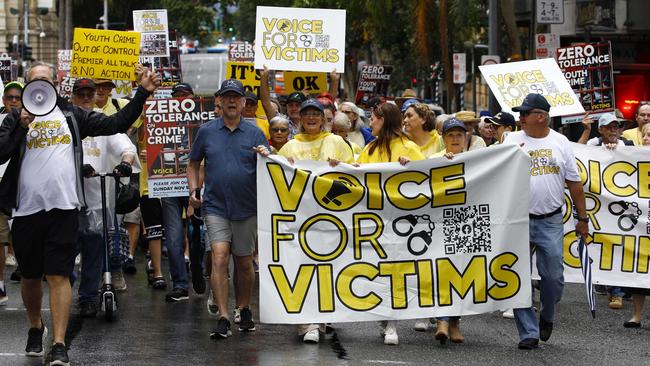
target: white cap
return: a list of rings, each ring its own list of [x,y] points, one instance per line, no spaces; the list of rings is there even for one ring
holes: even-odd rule
[[[616,122],[620,125],[620,120],[616,117],[614,113],[606,113],[602,115],[601,116],[598,121],[598,128],[610,125],[612,122]]]

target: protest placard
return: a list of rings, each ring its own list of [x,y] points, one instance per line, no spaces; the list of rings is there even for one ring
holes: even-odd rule
[[[70,76],[70,72],[72,59],[72,50],[58,50],[57,55],[57,91],[60,96],[67,99],[71,98],[73,86],[76,79]]]
[[[12,77],[12,59],[10,56],[6,55],[2,55],[1,57],[0,55],[0,78],[5,82],[9,82],[13,80]]]
[[[237,41],[229,44],[228,59],[229,61],[242,62],[254,62],[254,50],[253,45],[247,42]]]
[[[186,98],[184,99],[155,99],[147,101],[144,108],[145,128],[145,137],[147,145],[147,164],[149,193],[150,197],[187,197],[189,190],[187,183],[187,166],[189,162],[189,152],[199,127],[204,123],[214,118],[214,105],[211,98]]]
[[[157,9],[155,10],[133,10],[133,17],[134,31],[141,33],[140,56],[153,56],[164,57],[169,56],[168,31],[167,9]]]
[[[255,59],[255,68],[262,69],[264,65],[273,70],[329,72],[335,69],[340,73],[344,73],[346,10],[290,8],[257,6],[256,18]]]
[[[327,163],[302,160],[290,164],[282,157],[258,158],[257,179],[259,246],[260,311],[261,321],[267,323],[298,323],[343,322],[478,314],[501,309],[531,306],[531,294],[528,228],[528,207],[520,203],[528,201],[530,157],[515,145],[500,145],[493,148],[456,155],[453,162],[443,158],[410,162],[407,171],[397,163],[363,165],[357,168],[342,164],[333,169]],[[506,191],[509,195],[495,195],[494,191]]]
[[[590,232],[586,242],[589,246],[593,283],[613,286],[650,288],[650,278],[648,274],[650,262],[650,180],[650,148],[620,147],[613,151],[601,146],[590,146],[572,143],[585,193],[587,215],[590,219],[589,228]],[[565,195],[565,204],[563,208],[564,232],[564,277],[567,282],[583,282],[570,195],[567,188]]]
[[[82,77],[125,80],[135,80],[135,67],[138,61],[140,45],[140,33],[79,28],[75,28],[72,53],[72,62],[70,74],[76,77]]]
[[[584,109],[554,59],[548,58],[545,59],[478,66],[490,89],[499,103],[503,111],[512,113],[518,118],[518,113],[512,112],[512,108],[520,105],[527,94],[532,93],[542,94],[548,101],[551,106],[550,117],[584,113]]]
[[[288,94],[298,91],[306,91],[310,94],[317,94],[327,92],[328,88],[327,79],[327,73],[322,73],[304,72],[286,71],[284,74],[284,83],[285,93]]]
[[[586,112],[589,112],[591,117],[596,120],[604,113],[612,113],[615,109],[615,98],[613,68],[610,42],[600,42],[574,45],[557,49],[557,63],[579,99]],[[582,120],[584,114],[562,117],[562,123],[576,123]]]
[[[390,77],[394,67],[390,65],[363,65],[360,71],[357,89],[355,97],[355,104],[365,104],[371,98],[375,96],[386,96],[390,82]]]

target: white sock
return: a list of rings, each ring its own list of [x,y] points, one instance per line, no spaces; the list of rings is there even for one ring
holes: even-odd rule
[[[0,281],[0,288],[4,289],[4,281]]]
[[[128,258],[132,260],[134,259],[133,255],[129,255]]]

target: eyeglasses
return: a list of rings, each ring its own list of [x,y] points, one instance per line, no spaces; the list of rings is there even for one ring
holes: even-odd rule
[[[97,86],[96,84],[96,89],[100,90],[112,90],[113,88],[114,87],[110,84],[98,84]]]
[[[288,128],[271,128],[271,132],[275,133],[282,132],[280,133],[284,133],[288,132]]]
[[[18,101],[22,98],[21,97],[19,94],[18,96],[14,95],[6,95],[6,94],[2,97],[8,100]]]
[[[521,116],[526,117],[531,114],[544,114],[547,112],[537,111],[521,111],[520,114]]]

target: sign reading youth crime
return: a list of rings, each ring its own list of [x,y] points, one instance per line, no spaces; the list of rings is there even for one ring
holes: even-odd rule
[[[604,113],[613,112],[615,108],[615,101],[613,67],[610,42],[582,44],[557,49],[557,62],[569,83],[579,98],[586,112],[590,112],[592,118],[596,120]],[[583,114],[563,118],[563,123],[581,122]]]
[[[585,192],[587,214],[590,219],[590,234],[587,240],[591,262],[593,283],[617,286],[650,288],[650,206],[650,148],[619,147],[614,151],[608,150],[601,146],[594,147],[572,143]],[[577,243],[574,230],[571,201],[568,190],[565,195],[564,220],[565,224],[564,249],[565,279],[570,282],[583,282]]]
[[[260,274],[261,321],[267,323],[307,323],[360,321],[477,314],[499,309],[529,306],[531,301],[530,265],[528,235],[528,207],[520,203],[528,200],[530,158],[515,145],[501,145],[479,152],[468,152],[449,160],[442,158],[411,162],[406,168],[396,163],[363,165],[357,169],[343,163],[333,169],[323,162],[299,161],[292,166],[282,157],[258,158],[257,179]],[[494,191],[506,191],[508,195],[494,195]]]
[[[134,31],[141,33],[140,56],[152,56],[165,57],[169,56],[168,30],[167,9],[159,9],[157,10],[134,10],[133,15]]]
[[[72,62],[70,74],[76,77],[81,77],[126,80],[135,80],[135,67],[137,63],[140,50],[140,33],[79,28],[75,28],[73,45]]]
[[[312,71],[321,72],[330,72],[335,69],[340,73],[344,73],[346,10],[292,8],[270,7],[258,6],[256,15],[255,60],[255,69],[263,69],[263,64],[274,70]]]
[[[554,59],[545,59],[478,66],[490,89],[499,103],[503,111],[519,116],[517,112],[512,112],[512,108],[520,105],[527,94],[532,93],[542,94],[548,101],[551,106],[550,117],[580,113],[584,113],[584,109]]]
[[[199,127],[204,123],[215,118],[213,104],[204,98],[185,98],[183,99],[155,99],[146,101],[144,109],[145,127],[145,137],[147,145],[147,161],[149,196],[154,197],[187,197],[189,190],[187,183],[187,166],[189,162],[189,152]]]
[[[389,65],[363,65],[361,69],[355,98],[355,104],[366,103],[371,98],[375,96],[386,96],[390,82],[390,76],[393,70],[393,66]]]

